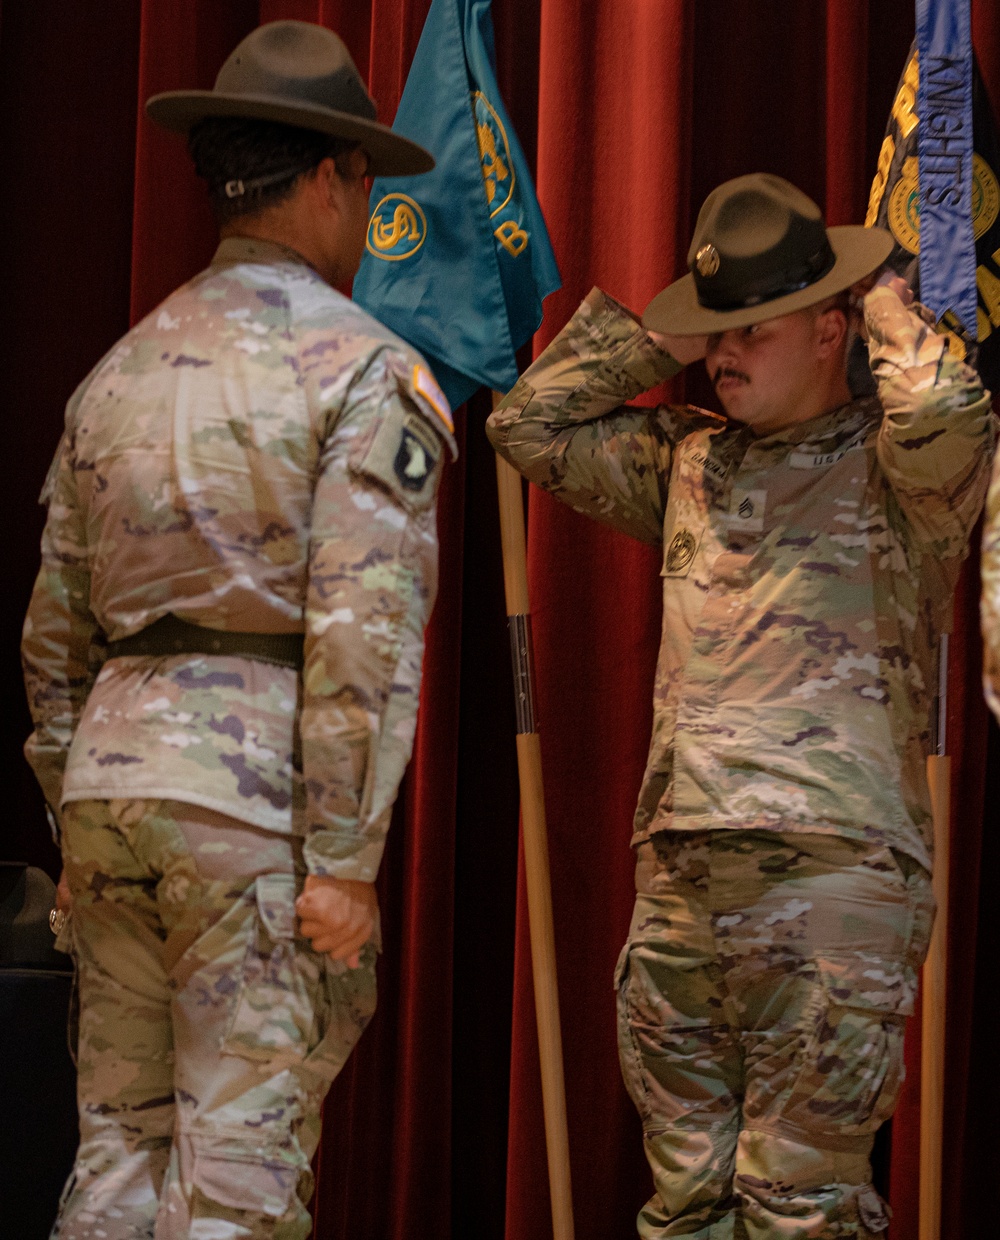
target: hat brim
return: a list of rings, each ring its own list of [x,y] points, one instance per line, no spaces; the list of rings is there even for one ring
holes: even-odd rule
[[[369,174],[373,176],[407,176],[429,172],[435,165],[435,160],[427,150],[380,123],[336,110],[268,95],[228,94],[212,91],[172,91],[153,96],[146,102],[146,113],[155,123],[171,131],[186,135],[197,122],[210,117],[238,117],[276,122],[357,141],[370,156]]]
[[[752,305],[724,311],[712,309],[699,304],[694,276],[687,273],[652,299],[643,312],[642,325],[648,330],[674,335],[709,335],[750,325],[805,309],[849,287],[880,267],[891,253],[894,243],[889,231],[877,227],[835,226],[827,230],[836,261],[830,271],[814,283],[792,293]]]

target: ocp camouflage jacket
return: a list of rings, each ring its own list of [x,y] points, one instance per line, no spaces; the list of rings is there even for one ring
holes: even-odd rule
[[[495,447],[524,475],[577,510],[663,550],[663,630],[655,684],[652,740],[634,824],[634,844],[659,830],[732,828],[825,833],[885,843],[929,865],[930,809],[925,774],[936,673],[936,637],[985,492],[994,433],[990,404],[974,372],[948,355],[945,341],[884,287],[866,298],[871,361],[879,393],[792,428],[759,438],[741,424],[686,407],[633,408],[622,404],[680,369],[623,308],[596,289],[493,413],[488,430]]]
[[[425,625],[437,590],[435,499],[445,445],[454,450],[449,409],[418,354],[328,285],[292,250],[244,238],[223,240],[211,266],[129,332],[81,385],[69,403],[64,434],[42,496],[49,506],[39,573],[25,623],[22,655],[35,730],[25,748],[52,809],[71,799],[152,797],[194,802],[271,830],[302,835],[310,871],[369,881],[378,869],[390,812],[413,743]],[[189,655],[102,659],[103,642],[133,634],[168,613],[209,628],[260,633],[306,632],[304,673],[243,657]]]

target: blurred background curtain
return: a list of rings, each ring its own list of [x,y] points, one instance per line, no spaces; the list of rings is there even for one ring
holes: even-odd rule
[[[321,1240],[547,1240],[550,1228],[523,880],[518,857],[518,800],[493,461],[482,429],[489,403],[482,393],[460,415],[462,459],[446,473],[440,504],[442,586],[430,629],[418,736],[379,880],[385,930],[378,1014],[328,1100],[317,1172],[316,1235]],[[147,124],[138,103],[156,90],[209,85],[226,54],[257,22],[292,17],[323,22],[343,35],[387,122],[391,122],[430,0],[88,0],[3,0],[0,9],[0,131],[4,451],[0,467],[6,537],[0,643],[5,732],[0,750],[6,820],[0,855],[58,869],[37,788],[19,750],[29,729],[17,657],[19,629],[35,573],[43,513],[35,504],[73,388],[127,327],[208,262],[216,242],[210,214],[181,142]],[[861,221],[890,104],[914,30],[910,0],[494,0],[500,86],[538,183],[565,287],[549,301],[536,349],[550,339],[595,282],[636,310],[683,269],[690,229],[700,201],[720,180],[756,169],[784,174],[825,206],[830,224]],[[632,899],[630,821],[648,744],[652,676],[659,634],[659,557],[531,490],[529,536],[578,1240],[626,1236],[649,1187],[637,1119],[619,1081],[611,971],[627,929]],[[1000,744],[979,692],[978,577],[973,559],[958,591],[951,658],[950,747],[955,757],[946,1238],[989,1233],[1000,1090],[991,1052],[999,1010],[992,975],[1000,945],[997,903]],[[908,1077],[882,1174],[895,1211],[891,1240],[915,1240],[920,1022],[911,1022]],[[975,47],[995,107],[1000,101],[1000,10],[993,0],[973,0]],[[691,373],[664,394],[712,406],[705,377]]]

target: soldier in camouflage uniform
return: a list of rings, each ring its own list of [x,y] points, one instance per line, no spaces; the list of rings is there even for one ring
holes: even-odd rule
[[[982,584],[981,613],[984,648],[983,682],[986,699],[995,717],[1000,721],[1000,453],[994,463],[993,473],[986,500],[986,516],[983,533],[981,568]]]
[[[74,394],[43,498],[49,508],[39,574],[24,628],[23,657],[35,728],[26,749],[58,825],[73,908],[66,933],[78,962],[80,1149],[53,1233],[66,1240],[305,1238],[321,1101],[374,1010],[378,915],[373,888],[392,805],[413,743],[425,626],[436,592],[435,499],[445,454],[455,450],[449,409],[420,356],[334,289],[357,271],[367,224],[366,174],[419,173],[434,164],[428,154],[382,127],[343,43],[323,28],[284,21],[254,31],[226,61],[213,92],[183,92],[150,101],[153,118],[185,132],[221,218],[223,239],[209,268],[176,292],[114,347]]]
[[[638,893],[630,933],[617,968],[620,1056],[625,1082],[640,1113],[656,1191],[638,1218],[641,1237],[792,1240],[871,1236],[887,1227],[886,1209],[869,1181],[874,1132],[893,1110],[903,1073],[902,1037],[932,921],[930,805],[925,780],[938,628],[983,497],[993,432],[989,403],[974,372],[948,354],[945,341],[901,300],[902,282],[872,288],[862,308],[878,395],[853,400],[846,381],[846,337],[860,301],[846,291],[882,263],[892,243],[880,230],[825,229],[816,205],[780,178],[753,175],[719,187],[702,208],[688,262],[693,272],[654,300],[642,322],[596,288],[492,415],[488,429],[495,448],[531,480],[581,512],[663,550],[663,627],[654,694],[653,737],[635,819]],[[638,408],[624,404],[702,355],[729,418],[683,407]]]

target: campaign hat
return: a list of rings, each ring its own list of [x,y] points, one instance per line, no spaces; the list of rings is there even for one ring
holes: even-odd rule
[[[263,24],[244,38],[221,67],[212,90],[180,90],[156,94],[145,103],[149,118],[169,130],[185,134],[200,121],[210,117],[236,117],[275,122],[357,141],[370,157],[369,171],[372,176],[414,175],[432,170],[435,161],[427,150],[376,121],[377,110],[343,41],[332,31],[315,24],[291,19]]]
[[[893,247],[892,235],[884,229],[850,225],[826,228],[819,208],[809,197],[783,178],[769,174],[749,174],[726,182],[709,194],[699,214],[687,259],[689,272],[662,291],[648,304],[641,318],[644,328],[675,335],[712,334],[746,326],[812,306],[858,282],[883,264]]]

